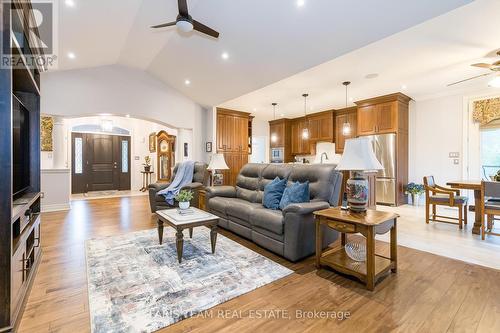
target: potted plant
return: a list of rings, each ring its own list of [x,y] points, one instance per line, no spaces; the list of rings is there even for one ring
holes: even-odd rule
[[[144,171],[146,172],[150,172],[151,168],[151,160],[150,156],[145,156],[144,161],[146,162],[142,164],[144,165]]]
[[[420,199],[420,195],[425,191],[423,184],[418,184],[411,182],[405,186],[405,194],[410,194],[412,198],[412,205],[417,207]]]
[[[177,195],[175,198],[179,203],[179,208],[185,210],[183,209],[188,209],[190,206],[190,202],[193,198],[193,192],[189,190],[181,190]]]

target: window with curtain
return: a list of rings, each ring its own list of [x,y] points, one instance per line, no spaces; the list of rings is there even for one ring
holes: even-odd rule
[[[490,180],[492,175],[496,174],[500,169],[500,119],[499,119],[480,127],[480,147],[481,169],[482,167],[481,174],[482,178],[486,180]]]

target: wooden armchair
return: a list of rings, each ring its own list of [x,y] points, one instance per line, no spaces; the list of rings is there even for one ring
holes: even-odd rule
[[[458,224],[451,221],[458,221],[459,229],[463,229],[463,224],[467,225],[467,220],[468,198],[464,196],[460,196],[460,190],[452,189],[435,184],[433,176],[428,176],[423,178],[426,198],[426,224],[430,221],[454,224]],[[437,215],[436,210],[437,205],[452,207],[457,207],[459,213],[457,218],[439,215]],[[432,220],[430,217],[430,209],[432,205]]]
[[[488,181],[481,181],[481,189],[482,207],[480,207],[482,212],[481,217],[481,234],[483,241],[486,234],[490,234],[500,236],[500,234],[492,231],[494,226],[495,216],[500,216],[500,182]],[[485,222],[485,215],[487,220]]]

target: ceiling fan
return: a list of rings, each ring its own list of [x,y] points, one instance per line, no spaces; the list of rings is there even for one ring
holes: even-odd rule
[[[482,74],[469,78],[452,83],[451,83],[446,86],[451,86],[464,82],[481,77],[488,76],[493,74],[498,73],[500,74],[500,60],[499,60],[490,64],[486,63],[479,63],[473,64],[470,66],[477,67],[487,69],[489,69],[491,72],[486,73]],[[500,56],[500,50],[496,52],[496,55]]]
[[[195,20],[189,15],[188,11],[187,0],[178,0],[178,5],[179,13],[177,17],[175,22],[170,22],[150,27],[155,29],[160,28],[176,25],[178,29],[184,32],[189,32],[195,30],[215,38],[219,38],[219,32],[216,31]]]

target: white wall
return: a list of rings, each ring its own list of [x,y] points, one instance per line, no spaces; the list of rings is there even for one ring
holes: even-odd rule
[[[252,125],[252,139],[255,143],[252,148],[253,154],[249,156],[249,161],[253,163],[259,163],[263,162],[268,164],[270,160],[270,154],[269,129],[269,125],[268,121],[258,119],[254,118]]]
[[[206,160],[204,149],[207,131],[207,111],[199,105],[172,88],[143,71],[119,65],[113,65],[86,69],[43,73],[41,79],[42,94],[41,105],[41,113],[66,117],[75,117],[90,116],[99,114],[128,115],[137,118],[157,121],[168,125],[173,128],[192,130],[193,135],[190,149],[194,160]]]
[[[438,183],[444,185],[446,181],[462,179],[463,133],[463,95],[455,95],[440,98],[416,102],[410,107],[409,152],[409,181],[423,183],[423,176],[433,175]],[[455,165],[453,159],[448,157],[450,152],[459,152],[460,156],[459,160],[461,164]]]

